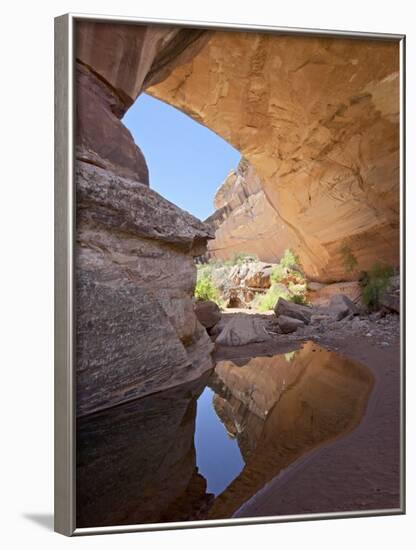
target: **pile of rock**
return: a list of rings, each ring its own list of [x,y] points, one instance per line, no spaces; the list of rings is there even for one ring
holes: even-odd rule
[[[225,303],[227,308],[243,308],[250,309],[255,298],[260,294],[264,294],[271,287],[271,281],[270,277],[275,264],[267,263],[249,258],[245,261],[232,266],[221,266],[213,270],[212,277],[214,284],[218,288]]]
[[[349,281],[325,284],[309,281],[307,284],[307,300],[315,305],[328,305],[332,297],[341,294],[347,296],[350,300],[356,304],[361,303],[362,295],[362,290],[359,281]]]
[[[319,307],[302,305],[290,302],[282,298],[279,299],[275,307],[274,311],[277,317],[277,332],[285,334],[292,333],[308,325],[316,325],[323,321],[337,322],[342,320],[347,317],[351,318],[359,313],[358,307],[346,296],[340,294],[332,297],[328,305]]]
[[[275,315],[250,312],[222,313],[214,302],[195,302],[195,313],[200,323],[205,326],[212,339],[217,345],[230,346],[239,346],[281,338],[285,340],[327,340],[343,338],[347,336],[362,336],[373,338],[380,346],[390,346],[400,336],[400,316],[384,307],[378,311],[370,314],[361,306],[357,306],[346,295],[337,295],[332,297],[329,303],[325,306],[307,306],[293,303],[282,298],[279,299],[274,310]]]

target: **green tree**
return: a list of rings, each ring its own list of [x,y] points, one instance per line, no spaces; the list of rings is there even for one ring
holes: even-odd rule
[[[204,275],[198,279],[196,285],[194,295],[199,300],[210,300],[219,303],[220,299],[220,294],[214,283],[209,275]]]
[[[376,262],[368,272],[365,272],[361,280],[363,302],[371,309],[378,309],[380,306],[380,300],[382,295],[387,289],[389,287],[391,278],[393,274],[393,267],[377,263]]]

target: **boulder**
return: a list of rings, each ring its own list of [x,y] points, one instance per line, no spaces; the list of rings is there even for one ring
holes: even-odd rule
[[[220,321],[209,330],[209,334],[211,338],[215,340],[225,327],[226,323],[222,318]]]
[[[388,288],[382,295],[380,299],[380,305],[384,307],[390,311],[400,314],[400,276],[395,276],[391,278],[390,284]]]
[[[215,302],[207,300],[209,301],[196,301],[194,308],[195,314],[198,320],[205,328],[210,329],[216,325],[220,321],[221,317],[221,312],[219,306]]]
[[[356,304],[360,304],[362,297],[362,290],[359,281],[348,281],[344,282],[334,283],[327,285],[316,283],[308,283],[307,287],[308,291],[308,300],[315,305],[328,305],[332,297],[341,294],[347,296],[350,300]]]
[[[280,297],[274,309],[274,311],[277,317],[283,316],[302,321],[305,324],[309,324],[310,322],[313,311],[310,307],[298,304],[288,301]]]
[[[380,300],[380,305],[384,307],[390,311],[400,314],[400,297],[401,296],[388,293],[384,293]]]
[[[216,340],[216,344],[219,344],[227,346],[236,346],[245,345],[250,343],[263,342],[269,340],[270,336],[266,330],[266,325],[267,321],[262,317],[248,314],[236,314],[228,321]]]
[[[328,308],[328,313],[337,321],[339,321],[350,315],[354,315],[358,313],[358,310],[355,304],[345,295],[339,294],[331,298]]]
[[[277,319],[277,322],[282,333],[286,334],[294,332],[299,328],[305,326],[304,322],[296,318],[290,317],[284,315],[280,315]]]

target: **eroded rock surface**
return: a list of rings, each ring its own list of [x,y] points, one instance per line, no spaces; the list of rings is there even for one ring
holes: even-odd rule
[[[275,313],[277,317],[284,316],[302,321],[305,324],[309,324],[310,322],[313,311],[311,307],[306,306],[299,304],[294,303],[289,301],[282,298],[279,298],[274,309]]]
[[[124,111],[125,107],[115,91],[80,63],[76,63],[77,114],[76,127],[77,132],[76,143],[77,158],[103,168],[115,171],[120,175],[136,179],[142,183],[148,185],[149,179],[147,164],[141,151],[135,143],[131,134],[119,118]]]
[[[156,82],[164,77],[176,64],[189,60],[198,50],[210,34],[201,29],[182,29],[178,27],[151,25],[133,25],[83,21],[79,21],[76,26],[77,32],[77,59],[95,73],[113,89],[125,106],[124,111],[130,106],[140,93],[145,85]]]
[[[195,316],[192,298],[196,280],[194,257],[205,253],[207,240],[213,236],[209,227],[149,189],[148,169],[143,155],[120,119],[140,93],[145,82],[156,81],[177,62],[187,59],[196,52],[206,32],[198,30],[151,26],[121,25],[87,22],[80,22],[77,26],[77,133],[76,142],[77,232],[76,263],[77,289],[77,414],[84,415],[195,379],[212,366],[211,353],[213,346],[205,330]]]
[[[276,242],[266,219],[283,221],[279,231],[286,233],[309,279],[328,282],[356,279],[358,271],[367,269],[379,259],[396,266],[399,260],[399,117],[399,49],[395,43],[312,37],[276,36],[253,33],[208,32],[195,29],[82,22],[77,25],[77,103],[79,119],[77,141],[77,230],[78,234],[77,273],[117,293],[128,283],[141,297],[149,293],[161,309],[155,308],[155,317],[165,315],[174,333],[166,347],[180,345],[187,358],[180,369],[184,381],[210,366],[210,341],[196,319],[191,298],[196,275],[192,257],[202,255],[211,233],[209,228],[148,189],[148,173],[145,160],[120,119],[143,89],[179,108],[232,143],[251,164],[240,167],[218,196],[218,206],[228,212],[222,223],[248,247],[247,235],[240,232],[244,224],[257,234],[257,253],[262,256],[278,245],[287,248],[286,237]],[[151,355],[138,366],[149,376],[148,392],[157,391],[161,378],[153,375]],[[83,338],[98,338],[88,317],[80,328]],[[355,270],[346,270],[344,250],[357,259]],[[117,394],[127,396],[130,380],[127,376]],[[90,400],[98,409],[106,405],[104,394],[102,403],[96,396]],[[122,341],[121,321],[112,337]],[[92,368],[80,355],[80,370]],[[107,405],[114,404],[111,386]],[[111,365],[102,361],[102,368],[111,371]],[[132,311],[126,296],[126,312]],[[223,235],[224,251],[228,245]]]
[[[253,166],[261,179],[265,196],[291,232],[307,278],[327,282],[355,280],[359,270],[367,270],[381,258],[390,265],[399,264],[399,47],[397,43],[339,38],[289,36],[235,32],[213,32],[193,59],[175,68],[165,80],[147,88],[147,92],[179,108],[220,135],[236,147]],[[346,248],[358,259],[355,271],[346,270],[343,252]]]
[[[283,334],[288,334],[294,332],[299,328],[303,327],[306,324],[301,320],[283,315],[278,315],[277,322],[280,329]]]
[[[206,332],[196,318],[192,298],[196,280],[196,270],[193,259],[204,247],[209,234],[204,224],[178,208],[144,185],[84,162],[77,164],[77,254],[76,261],[78,288],[77,313],[77,406],[79,414],[85,414],[196,378],[212,366],[210,355],[213,347]]]
[[[234,315],[229,315],[230,319],[226,323],[219,334],[216,339],[216,343],[225,346],[242,346],[252,343],[270,341],[270,334],[266,331],[269,316],[257,314],[236,314]]]
[[[226,260],[243,251],[256,256],[266,262],[277,262],[282,256],[285,249],[293,247],[296,243],[291,232],[269,201],[263,189],[261,180],[254,168],[246,160],[242,158],[236,170],[231,172],[216,193],[214,200],[216,212],[205,221],[211,223],[215,230],[215,239],[208,244],[208,253],[210,257]]]

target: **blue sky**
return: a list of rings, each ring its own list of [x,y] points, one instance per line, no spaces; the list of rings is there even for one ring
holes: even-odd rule
[[[150,186],[169,200],[202,220],[214,212],[213,199],[216,190],[230,171],[236,167],[240,159],[240,153],[221,138],[183,113],[164,103],[143,93],[126,114],[123,121],[132,133],[136,143],[143,152],[149,168],[150,178]]]

